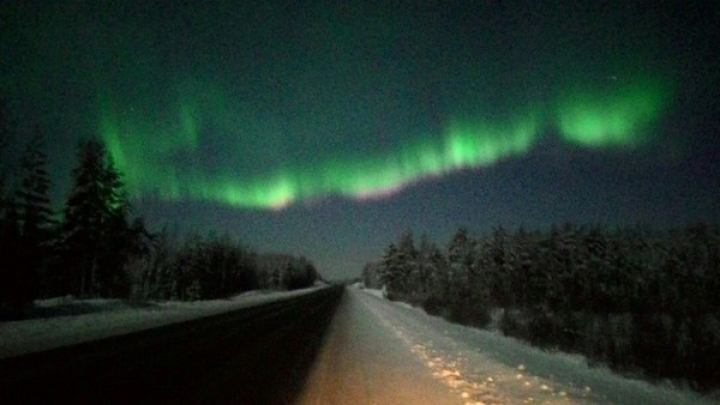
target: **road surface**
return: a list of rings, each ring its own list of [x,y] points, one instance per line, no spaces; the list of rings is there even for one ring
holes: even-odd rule
[[[301,405],[361,404],[376,405],[411,405],[415,404],[456,405],[463,404],[461,397],[433,377],[431,371],[425,365],[382,319],[375,314],[371,305],[395,305],[390,303],[370,302],[364,294],[352,288],[348,288],[340,303],[325,337],[322,347],[297,403]]]
[[[121,404],[206,404],[395,405],[602,404],[706,404],[712,402],[697,395],[618,376],[600,368],[590,368],[581,357],[539,350],[491,331],[480,330],[453,324],[401,303],[394,303],[357,289],[336,287],[232,312],[82,344],[0,360],[0,404]]]
[[[0,360],[0,404],[278,404],[291,403],[300,389],[343,290],[337,286],[293,298],[130,334]]]
[[[682,405],[718,403],[695,393],[617,375],[602,367],[590,367],[582,356],[541,350],[495,332],[453,324],[402,303],[388,301],[356,288],[348,288],[336,314],[305,389],[300,398],[302,404],[340,404],[344,403],[411,404],[451,403],[454,397],[462,405],[564,404],[603,405]],[[343,402],[344,392],[351,397]],[[438,384],[451,396],[444,395]]]

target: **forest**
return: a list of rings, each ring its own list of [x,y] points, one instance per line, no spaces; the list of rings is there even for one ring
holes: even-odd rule
[[[655,380],[673,381],[700,390],[717,389],[720,385],[720,282],[720,228],[698,223],[681,229],[660,230],[640,225],[609,230],[602,226],[582,226],[568,223],[548,230],[528,230],[521,227],[513,232],[499,226],[481,237],[475,237],[466,229],[458,229],[445,250],[424,236],[417,246],[410,231],[386,247],[382,258],[364,267],[362,277],[366,288],[383,289],[389,299],[407,302],[454,322],[478,327],[493,328],[542,348],[583,354],[591,365],[604,364],[616,371]]]
[[[22,149],[18,128],[12,121],[5,103],[0,101],[0,246],[0,319],[22,319],[32,307],[34,299],[70,295],[81,298],[96,297],[111,297],[137,300],[160,299],[197,300],[223,297],[254,289],[297,289],[312,286],[320,276],[312,263],[307,258],[278,254],[260,254],[252,251],[228,235],[190,233],[181,237],[165,229],[159,232],[150,232],[141,218],[133,218],[132,206],[123,182],[123,175],[116,168],[104,144],[96,139],[81,140],[77,147],[77,164],[72,173],[72,187],[61,209],[54,209],[50,196],[52,183],[48,169],[48,155],[42,130],[34,126]],[[23,150],[15,168],[9,150]]]

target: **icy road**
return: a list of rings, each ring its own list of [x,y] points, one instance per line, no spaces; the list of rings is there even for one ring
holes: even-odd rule
[[[304,405],[337,404],[436,404],[629,404],[696,404],[709,403],[692,393],[678,391],[624,378],[598,368],[589,368],[581,357],[545,352],[492,332],[455,325],[399,303],[393,303],[355,288],[348,288],[341,301],[299,400]]]

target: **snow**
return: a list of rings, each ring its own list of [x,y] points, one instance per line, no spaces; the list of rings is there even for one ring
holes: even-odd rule
[[[307,403],[321,403],[319,398],[337,399],[329,403],[378,403],[426,403],[431,396],[437,404],[445,403],[438,386],[461,405],[538,403],[543,404],[711,404],[711,400],[692,392],[623,377],[601,367],[589,367],[582,356],[540,350],[495,331],[478,329],[450,323],[441,318],[426,314],[423,310],[384,299],[382,290],[349,288],[331,326],[321,355],[307,391]],[[37,301],[37,313],[45,318],[0,323],[0,358],[132,332],[309,293],[323,286],[308,289],[289,292],[251,292],[227,299],[191,302],[150,302],[133,304],[120,300],[78,300],[68,297]]]
[[[405,347],[424,363],[429,372],[462,400],[464,405],[541,403],[550,404],[709,404],[714,402],[693,392],[624,377],[600,367],[589,367],[583,356],[541,350],[512,338],[505,337],[497,331],[479,329],[450,323],[439,317],[427,315],[423,310],[383,299],[381,294],[372,290],[361,290],[354,292],[387,329],[391,329],[397,337],[405,343]]]
[[[396,337],[392,329],[386,327],[365,302],[366,295],[353,288],[348,288],[342,299],[323,339],[322,345],[296,404],[303,405],[340,404],[409,405],[415,404],[458,405],[461,400],[430,374],[423,363],[406,347],[404,342]]]
[[[189,302],[167,301],[132,303],[117,299],[93,299],[77,300],[71,297],[62,297],[36,301],[33,313],[40,318],[0,323],[0,358],[9,357],[133,332],[169,324],[221,313],[310,293],[327,285],[317,285],[310,288],[286,292],[252,291],[224,299]]]
[[[385,298],[385,296],[382,290],[374,289],[364,289],[363,291],[368,294],[375,296],[379,298]]]

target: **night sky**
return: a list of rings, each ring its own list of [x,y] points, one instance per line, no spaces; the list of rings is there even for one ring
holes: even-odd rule
[[[0,87],[23,131],[36,124],[46,133],[55,205],[59,209],[69,190],[77,140],[93,136],[103,139],[125,179],[135,212],[153,228],[229,232],[257,250],[301,254],[313,260],[326,278],[357,276],[365,262],[380,257],[384,246],[407,229],[445,244],[460,225],[480,234],[497,226],[539,228],[566,221],[613,226],[641,223],[662,227],[720,220],[720,51],[720,8],[710,2],[534,1],[470,2],[335,2],[165,1],[7,1],[0,5]]]

